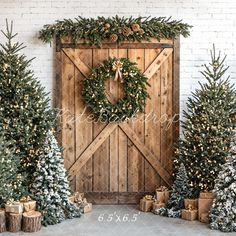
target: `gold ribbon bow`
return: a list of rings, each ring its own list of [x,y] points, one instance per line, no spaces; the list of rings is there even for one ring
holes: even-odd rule
[[[10,206],[13,205],[20,205],[20,202],[18,201],[14,201],[14,199],[10,199],[5,203]]]
[[[121,70],[122,70],[123,63],[119,60],[115,61],[112,65],[112,70],[116,72],[115,75],[114,81],[115,81],[119,80],[117,79],[120,78],[120,82],[122,83],[124,82],[123,79]]]
[[[152,200],[153,198],[153,196],[151,195],[146,195],[142,198],[145,200]]]
[[[160,186],[160,187],[156,189],[156,191],[163,192],[169,189],[166,188],[168,187],[162,186]]]
[[[188,205],[186,210],[190,210],[189,211],[195,210],[195,207],[192,205],[190,204]]]
[[[21,198],[20,201],[20,202],[24,203],[32,200],[30,196],[25,196]]]

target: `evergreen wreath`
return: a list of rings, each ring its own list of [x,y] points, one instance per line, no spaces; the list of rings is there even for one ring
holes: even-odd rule
[[[162,38],[173,39],[181,35],[185,37],[189,36],[191,26],[181,21],[173,20],[171,18],[161,17],[156,18],[144,17],[133,18],[117,17],[119,16],[104,18],[106,17],[89,18],[85,18],[78,16],[74,21],[71,19],[66,19],[58,21],[54,24],[50,24],[44,25],[42,30],[40,30],[39,35],[39,39],[45,42],[51,42],[54,36],[57,37],[70,37],[75,42],[80,39],[87,41],[93,45],[101,45],[103,40],[105,39],[113,43],[118,42],[122,42],[126,40],[130,41],[134,41],[149,40],[153,37],[159,40]]]
[[[92,73],[88,79],[84,80],[82,95],[88,107],[90,107],[95,116],[99,121],[112,122],[116,122],[123,121],[134,116],[139,112],[144,111],[145,103],[146,98],[149,97],[147,91],[146,91],[147,79],[142,73],[136,66],[136,63],[131,62],[126,58],[110,58],[103,62],[103,64],[93,69]],[[121,83],[124,83],[124,97],[118,100],[116,104],[112,104],[108,99],[106,95],[105,88],[105,81],[113,77],[116,82],[119,78]]]

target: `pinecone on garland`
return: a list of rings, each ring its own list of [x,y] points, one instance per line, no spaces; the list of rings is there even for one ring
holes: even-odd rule
[[[122,29],[122,34],[126,37],[127,37],[132,34],[132,32],[131,28],[130,28],[126,26]]]
[[[140,31],[140,25],[136,23],[134,23],[134,25],[133,23],[131,27],[133,31],[136,32]]]
[[[115,42],[118,40],[118,36],[116,34],[112,34],[111,36],[110,34],[110,42],[114,43]]]

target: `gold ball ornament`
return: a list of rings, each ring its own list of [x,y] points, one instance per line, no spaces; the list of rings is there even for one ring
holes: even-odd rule
[[[109,29],[110,28],[110,24],[108,23],[107,22],[104,26],[105,29]]]

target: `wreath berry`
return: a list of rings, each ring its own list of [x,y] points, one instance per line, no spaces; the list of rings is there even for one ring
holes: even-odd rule
[[[146,85],[150,85],[147,83],[147,79],[142,73],[136,66],[136,63],[131,62],[126,58],[110,58],[103,62],[103,64],[92,70],[92,74],[86,79],[84,81],[83,86],[82,95],[87,106],[91,109],[95,116],[99,121],[113,122],[116,121],[116,122],[123,121],[134,116],[139,112],[143,112],[145,107],[145,101],[148,96]],[[105,86],[105,81],[112,78],[116,80],[120,79],[120,82],[124,83],[124,96],[115,103],[117,104],[112,104],[108,99],[106,95]]]

